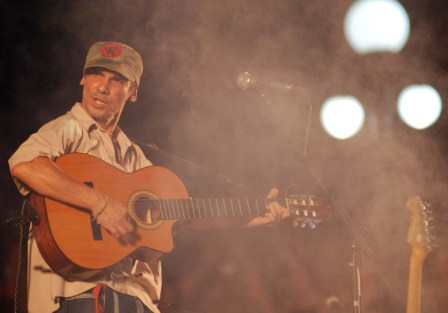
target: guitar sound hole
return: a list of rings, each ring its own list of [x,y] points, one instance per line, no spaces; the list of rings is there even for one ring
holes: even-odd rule
[[[134,206],[134,212],[136,217],[139,221],[141,223],[148,225],[155,223],[159,220],[160,215],[160,211],[157,206],[157,205],[153,199],[146,197],[140,197],[135,201]]]

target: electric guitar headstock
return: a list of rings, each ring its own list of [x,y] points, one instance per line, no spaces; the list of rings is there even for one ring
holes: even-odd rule
[[[422,200],[419,196],[415,196],[408,199],[406,206],[410,213],[410,224],[407,238],[407,242],[411,245],[413,253],[420,258],[425,259],[430,252],[436,247],[436,237],[434,233],[435,226],[434,225],[434,220],[433,213],[430,202]]]
[[[300,226],[305,227],[309,226],[309,227],[314,229],[321,221],[326,220],[331,218],[332,214],[331,208],[329,203],[324,199],[317,197],[313,195],[290,195],[286,200],[286,207],[289,211],[289,217],[292,218],[294,227]]]

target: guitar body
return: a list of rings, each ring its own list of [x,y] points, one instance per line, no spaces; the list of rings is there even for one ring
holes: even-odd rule
[[[33,226],[33,230],[39,250],[46,261],[53,270],[67,279],[87,279],[91,278],[102,269],[112,266],[137,250],[150,249],[165,253],[173,250],[172,228],[176,220],[153,220],[142,227],[136,227],[136,233],[140,238],[135,245],[124,245],[93,221],[90,211],[82,208],[77,208],[33,193],[30,199],[38,214],[40,222]],[[83,182],[104,193],[114,200],[126,203],[132,215],[136,200],[142,197],[154,199],[161,198],[188,198],[187,190],[179,178],[172,172],[164,168],[153,166],[142,169],[132,173],[126,173],[94,157],[84,154],[68,154],[55,161],[62,170],[77,181]]]

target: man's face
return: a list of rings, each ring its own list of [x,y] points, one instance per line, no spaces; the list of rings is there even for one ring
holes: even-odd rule
[[[131,82],[121,75],[103,68],[93,68],[86,71],[80,83],[83,87],[82,106],[102,128],[108,130],[114,127],[120,116],[125,104],[127,100],[134,102],[137,96],[136,89]]]

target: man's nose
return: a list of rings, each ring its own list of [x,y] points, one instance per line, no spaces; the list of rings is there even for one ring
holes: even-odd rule
[[[97,88],[99,92],[107,94],[109,93],[109,80],[107,79],[101,79],[98,83]]]

